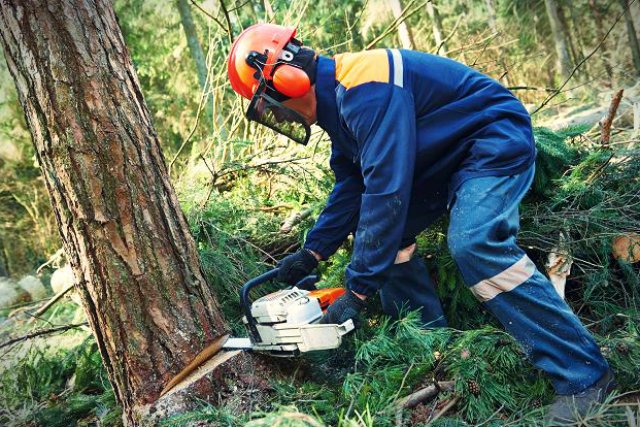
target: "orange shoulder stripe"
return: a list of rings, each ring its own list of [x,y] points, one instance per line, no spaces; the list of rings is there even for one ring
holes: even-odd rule
[[[336,55],[334,58],[336,63],[336,80],[347,89],[369,82],[389,82],[390,71],[388,55],[386,49],[376,49],[373,50],[355,53],[348,53]]]

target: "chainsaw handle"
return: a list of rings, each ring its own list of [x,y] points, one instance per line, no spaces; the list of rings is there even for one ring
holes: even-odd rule
[[[251,290],[276,278],[280,269],[276,267],[246,282],[241,289],[240,296],[240,300],[248,325],[249,331],[252,337],[252,341],[258,343],[262,341],[256,327],[257,322],[251,313],[251,303],[249,293]],[[320,278],[316,275],[311,275],[305,277],[296,284],[297,288],[311,291],[316,289],[315,284]]]
[[[262,341],[256,327],[257,322],[251,313],[251,302],[249,298],[249,294],[250,290],[274,279],[277,275],[279,271],[279,268],[274,268],[246,282],[241,289],[240,296],[240,301],[247,320],[249,332],[252,337],[252,341],[258,343]]]

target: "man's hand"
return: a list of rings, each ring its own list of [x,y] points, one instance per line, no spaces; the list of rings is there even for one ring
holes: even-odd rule
[[[307,276],[318,266],[318,256],[312,252],[306,249],[300,249],[295,253],[284,258],[278,265],[279,271],[277,277],[278,281],[294,285]]]
[[[357,328],[357,317],[361,310],[366,307],[365,297],[357,294],[349,290],[332,304],[328,308],[324,316],[320,319],[319,323],[324,324],[341,324],[349,319],[353,319]]]

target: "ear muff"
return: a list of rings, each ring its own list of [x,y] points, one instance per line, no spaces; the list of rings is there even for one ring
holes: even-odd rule
[[[311,89],[311,84],[308,75],[301,69],[287,64],[277,67],[273,74],[273,86],[278,92],[291,98],[297,98],[306,94]]]

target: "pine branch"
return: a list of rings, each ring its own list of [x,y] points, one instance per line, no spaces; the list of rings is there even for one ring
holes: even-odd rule
[[[38,330],[20,337],[14,338],[0,344],[0,349],[14,344],[23,341],[40,336],[45,335],[62,332],[72,329],[83,327],[88,325],[87,321],[79,324],[73,324],[58,326],[53,328],[45,329]]]

